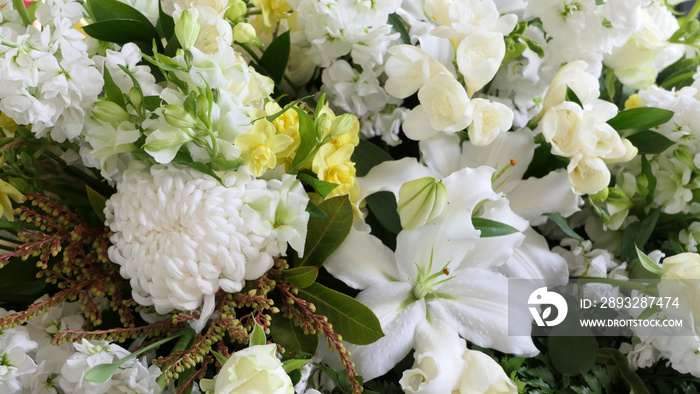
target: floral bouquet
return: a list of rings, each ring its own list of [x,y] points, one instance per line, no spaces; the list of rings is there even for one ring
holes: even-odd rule
[[[440,393],[613,392],[658,393],[697,392],[700,388],[700,155],[700,3],[652,0],[85,0],[0,1],[0,393]]]

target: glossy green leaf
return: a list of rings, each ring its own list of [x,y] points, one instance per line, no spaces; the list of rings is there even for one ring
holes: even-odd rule
[[[606,122],[617,131],[630,129],[637,130],[647,130],[667,122],[672,118],[673,112],[665,109],[650,107],[641,107],[637,108],[621,111],[614,117]]]
[[[294,325],[293,321],[282,316],[282,314],[277,314],[272,316],[271,322],[269,327],[271,336],[274,342],[285,348],[286,353],[296,353],[303,352],[311,354],[315,354],[318,344],[318,334],[311,335],[305,334],[301,328]]]
[[[397,204],[395,195],[391,192],[386,191],[375,193],[365,198],[369,210],[384,228],[389,232],[395,235],[399,233],[402,229],[399,215],[397,209]]]
[[[89,186],[86,185],[87,196],[91,206],[96,214],[100,220],[104,223],[105,221],[104,209],[106,205],[106,199],[101,195]]]
[[[379,321],[373,312],[367,307],[355,299],[316,283],[304,289],[299,289],[298,296],[314,304],[316,308],[316,313],[326,316],[336,332],[342,336],[345,341],[360,345],[369,344],[381,338],[384,334]]]
[[[579,241],[583,241],[583,238],[570,228],[568,224],[561,214],[556,212],[554,213],[548,213],[542,214],[552,219],[560,228],[565,234]]]
[[[322,181],[317,178],[306,173],[298,173],[297,176],[299,180],[303,183],[312,187],[324,198],[328,196],[333,190],[339,186],[338,184],[330,182]]]
[[[322,219],[327,217],[326,213],[317,205],[309,201],[307,205],[306,210],[310,214],[309,219]]]
[[[156,27],[161,37],[166,38],[174,37],[174,21],[173,17],[163,12],[162,3],[163,2],[159,1],[159,17],[157,22]],[[171,44],[168,42],[168,46]]]
[[[273,41],[267,48],[260,59],[260,65],[277,86],[282,81],[289,57],[290,49],[290,32],[288,31],[276,37]]]
[[[340,196],[326,200],[319,206],[325,213],[327,217],[322,219],[309,220],[306,240],[304,257],[295,260],[295,266],[321,266],[330,255],[337,249],[347,236],[352,225],[353,213],[351,204],[346,196]]]
[[[132,353],[128,356],[121,359],[115,362],[104,364],[99,364],[88,370],[84,377],[85,380],[100,383],[106,382],[121,365],[130,360],[137,357],[142,354],[160,346],[161,345],[185,334],[188,330],[183,330],[173,335],[142,348],[137,351]]]
[[[635,249],[641,265],[651,273],[659,276],[660,277],[663,273],[663,269],[652,260],[644,253],[635,246]]]
[[[595,337],[591,335],[573,336],[559,336],[565,333],[560,331],[560,326],[555,326],[547,340],[547,354],[554,368],[559,372],[566,375],[577,375],[586,372],[592,367],[596,360],[598,353],[598,343]]]
[[[366,140],[361,139],[358,146],[355,149],[351,158],[354,163],[355,161],[356,176],[361,177],[365,176],[371,168],[383,162],[392,160],[392,158],[387,152],[376,145]]]
[[[158,36],[157,32],[153,26],[133,19],[113,19],[111,20],[99,21],[83,27],[85,33],[94,38],[99,40],[116,43],[122,45],[129,42],[140,43],[140,48],[151,53],[150,43],[154,40],[158,42]]]
[[[146,96],[143,98],[142,105],[143,107],[150,111],[153,111],[159,107],[160,107],[161,103],[163,103],[163,99],[158,96]]]
[[[630,387],[631,391],[636,394],[650,394],[644,382],[630,367],[626,356],[622,354],[619,350],[612,348],[601,348],[598,353],[598,358],[602,361],[612,361],[617,367],[622,377]]]
[[[289,373],[302,367],[312,360],[308,359],[290,359],[282,362],[282,365],[286,373]]]
[[[146,16],[134,8],[127,4],[116,0],[87,0],[87,6],[96,21],[103,21],[119,19],[126,19],[138,21],[148,25],[152,27],[151,23]]]
[[[312,117],[303,110],[295,106],[296,107],[292,107],[297,113],[299,117],[300,146],[299,147],[292,162],[292,171],[296,171],[306,163],[312,157],[309,157],[318,143],[316,139],[314,128],[314,121]]]
[[[126,110],[126,102],[123,93],[113,80],[113,79],[109,70],[105,65],[103,70],[105,82],[104,89],[106,95],[109,100],[117,104],[121,107]]]
[[[318,275],[318,267],[312,266],[307,267],[301,267],[293,268],[282,271],[282,274],[286,280],[293,285],[299,288],[304,288],[309,286],[314,283]]]
[[[482,231],[480,237],[483,238],[503,236],[519,232],[519,230],[507,224],[484,218],[472,217],[472,223],[475,229]]]
[[[251,332],[249,340],[249,346],[265,345],[267,341],[266,335],[264,329],[256,322],[252,332]]]
[[[577,104],[581,107],[583,107],[583,105],[580,100],[576,94],[571,88],[567,86],[565,98],[566,102],[567,101],[573,102]]]
[[[627,139],[638,149],[639,153],[646,154],[657,154],[661,153],[674,144],[674,142],[663,135],[657,132],[649,130],[646,130],[627,136]]]
[[[397,33],[399,33],[399,44],[406,44],[410,45],[411,44],[410,40],[410,36],[407,29],[405,25],[398,15],[393,13],[388,16],[388,23],[392,26],[392,30]]]

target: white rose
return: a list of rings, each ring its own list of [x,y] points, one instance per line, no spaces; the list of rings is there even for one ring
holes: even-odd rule
[[[467,394],[488,393],[495,394],[502,393],[517,394],[517,388],[500,365],[489,356],[479,351],[471,350],[467,349],[462,358],[466,363],[466,369],[461,378],[458,391],[461,394]]]
[[[470,97],[477,91],[486,85],[496,74],[505,55],[505,45],[503,37],[500,33],[488,32],[485,31],[472,34],[462,40],[457,49],[455,55],[458,67],[460,72],[464,77],[466,83],[468,96]]]
[[[575,193],[580,194],[594,194],[601,190],[609,184],[610,178],[610,173],[605,163],[599,158],[578,154],[572,158],[567,168],[569,181],[572,186]]]
[[[552,153],[559,156],[570,157],[578,154],[584,142],[581,130],[584,117],[583,109],[579,105],[572,102],[566,101],[548,109],[544,114],[539,125],[543,136],[547,142],[551,144],[552,148]]]
[[[213,383],[209,381],[202,381],[202,389],[209,390],[213,389],[216,394],[222,394],[255,392],[273,394],[293,394],[294,390],[291,379],[286,373],[280,361],[276,356],[276,344],[251,346],[233,354],[222,367],[219,373],[215,378]]]
[[[472,122],[468,130],[469,139],[472,144],[476,146],[486,146],[496,139],[499,133],[509,130],[512,126],[514,115],[511,109],[505,105],[500,103],[484,99],[478,98],[471,100],[472,114]]]
[[[429,138],[439,131],[456,132],[465,129],[471,122],[471,108],[469,99],[463,87],[451,74],[441,73],[431,77],[419,91],[417,96],[422,104],[414,108],[412,112],[408,115],[404,124],[404,131],[407,136],[415,141]]]

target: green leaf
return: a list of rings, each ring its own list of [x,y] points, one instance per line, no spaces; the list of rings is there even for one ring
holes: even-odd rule
[[[584,239],[569,227],[568,223],[565,220],[560,213],[544,213],[543,215],[548,217],[552,219],[560,228],[565,234],[579,241],[583,241]]]
[[[309,286],[314,283],[318,275],[318,267],[312,266],[310,267],[301,267],[293,268],[282,271],[282,274],[286,280],[293,285],[299,288],[305,288]]]
[[[242,158],[238,158],[233,160],[228,160],[220,156],[216,156],[212,161],[212,164],[215,166],[217,171],[228,171],[233,170],[239,167],[245,163],[245,162]]]
[[[399,233],[402,229],[400,218],[397,209],[397,204],[395,195],[391,192],[386,191],[382,192],[374,193],[365,198],[366,203],[369,210],[386,230],[395,235]]]
[[[211,353],[214,354],[215,357],[219,363],[223,365],[224,364],[229,360],[222,354],[213,350],[210,350]]]
[[[13,229],[33,228],[34,227],[32,224],[24,222],[16,221],[11,222],[6,220],[0,220],[0,228]]]
[[[352,224],[353,216],[352,207],[346,195],[325,200],[319,207],[324,211],[327,216],[326,218],[309,220],[305,248],[305,256],[296,260],[294,266],[321,266],[325,261],[340,245],[349,233]]]
[[[618,131],[630,129],[635,130],[647,130],[667,122],[673,117],[673,112],[665,109],[650,107],[641,107],[637,108],[621,111],[613,118],[607,121],[608,124]]]
[[[146,109],[150,111],[153,111],[159,107],[163,103],[163,99],[161,97],[157,96],[145,96],[142,102],[142,106]]]
[[[104,64],[103,69],[105,82],[104,89],[106,95],[109,100],[115,103],[121,107],[126,110],[126,104],[123,93],[113,80],[110,72],[108,68]]]
[[[583,107],[583,105],[578,97],[575,93],[571,88],[567,86],[565,98],[566,101],[569,101],[575,103],[581,107]]]
[[[282,316],[282,314],[277,314],[272,317],[271,322],[269,327],[271,336],[274,342],[284,347],[287,353],[296,353],[303,352],[311,354],[315,354],[318,344],[318,334],[309,335],[304,333],[302,328],[296,326],[293,321]]]
[[[648,270],[651,273],[659,276],[660,277],[663,273],[663,269],[659,266],[644,253],[635,245],[635,249],[640,262],[644,268]]]
[[[379,321],[373,312],[367,307],[353,298],[316,283],[306,288],[297,290],[299,297],[314,304],[316,308],[316,313],[326,316],[333,327],[334,331],[341,335],[345,341],[360,345],[370,344],[384,335]]]
[[[116,0],[88,0],[87,5],[92,15],[96,21],[103,21],[119,19],[128,19],[138,21],[153,27],[147,17],[137,10],[129,5]]]
[[[174,37],[174,19],[169,15],[163,12],[162,6],[162,2],[159,0],[159,17],[157,22],[156,27],[161,37],[165,38]],[[171,43],[169,41],[168,45]]]
[[[153,26],[137,20],[129,19],[113,19],[111,20],[99,21],[83,27],[85,33],[94,38],[99,40],[116,43],[122,45],[129,42],[133,42],[139,45],[143,52],[152,52],[150,44],[154,39],[160,45],[157,32]]]
[[[657,154],[661,153],[674,144],[675,142],[661,134],[650,130],[647,130],[627,136],[627,139],[638,149],[639,153],[646,154]]]
[[[326,213],[317,205],[309,201],[307,205],[306,210],[310,215],[309,219],[322,219],[327,217]]]
[[[266,335],[264,329],[256,322],[253,330],[250,335],[249,346],[253,346],[264,345],[266,344]]]
[[[598,353],[598,357],[599,359],[612,361],[617,367],[620,373],[620,374],[630,387],[632,392],[636,394],[650,394],[644,382],[635,372],[631,370],[627,359],[619,350],[611,348],[601,348]]]
[[[85,380],[100,383],[106,382],[121,365],[130,360],[161,345],[185,334],[188,330],[184,330],[136,351],[127,356],[115,362],[105,364],[99,364],[88,370],[84,377]]]
[[[286,373],[289,373],[302,367],[312,360],[308,359],[289,359],[282,362],[282,365]]]
[[[355,167],[356,171],[356,176],[361,177],[365,176],[371,168],[383,162],[392,160],[392,158],[387,152],[376,145],[366,140],[361,139],[358,146],[355,149],[352,155],[351,160],[356,163]]]
[[[260,65],[277,86],[282,81],[289,57],[290,49],[290,32],[288,31],[276,37],[267,48],[260,59]]]
[[[185,165],[196,170],[200,172],[211,176],[223,185],[223,181],[210,166],[204,163],[191,161],[192,159],[188,155],[182,154],[180,151],[173,160],[174,163]]]
[[[89,186],[86,185],[88,199],[94,211],[103,224],[105,221],[104,209],[106,205],[106,199],[101,195]]]
[[[472,223],[475,229],[482,231],[481,232],[480,238],[484,238],[493,237],[503,236],[519,232],[519,230],[507,224],[484,218],[472,217]]]
[[[558,336],[566,333],[559,330],[562,326],[560,325],[553,328],[547,340],[547,354],[554,368],[559,372],[566,375],[577,375],[588,371],[592,367],[596,360],[598,353],[598,343],[595,337],[591,335],[577,336]]]
[[[299,180],[303,183],[312,187],[324,198],[328,196],[334,189],[338,187],[338,184],[319,180],[317,177],[310,175],[306,173],[298,173],[297,176]]]
[[[393,13],[388,16],[388,23],[392,26],[392,30],[397,33],[399,33],[399,44],[404,44],[411,45],[410,37],[405,25],[398,15]]]
[[[309,114],[294,105],[293,109],[298,113],[299,119],[300,145],[292,162],[292,171],[296,171],[306,163],[310,159],[310,155],[318,144],[314,130],[314,121]]]

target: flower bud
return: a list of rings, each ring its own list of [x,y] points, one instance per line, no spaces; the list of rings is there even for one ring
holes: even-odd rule
[[[175,34],[182,48],[187,50],[194,46],[200,31],[200,26],[197,17],[199,15],[193,15],[192,12],[198,13],[190,9],[182,11],[179,19],[175,23],[175,29],[174,27]]]
[[[139,110],[141,106],[143,100],[143,96],[142,92],[138,89],[134,87],[132,87],[129,92],[129,96],[131,103],[135,109]]]
[[[343,114],[343,115],[335,118],[332,122],[330,129],[330,135],[334,138],[342,135],[346,133],[351,129],[354,122],[353,116],[349,114]]]
[[[122,107],[115,103],[111,101],[98,101],[93,109],[93,116],[98,119],[107,122],[120,122],[125,121],[129,119],[129,115]]]
[[[399,190],[399,201],[397,210],[399,214],[402,226],[404,230],[408,230],[416,228],[425,224],[441,214],[446,204],[446,188],[442,181],[431,177],[425,177],[404,183]]]
[[[194,118],[182,107],[177,105],[165,105],[163,112],[166,121],[172,126],[178,128],[190,128],[195,126],[196,122]]]
[[[589,197],[592,201],[596,203],[600,203],[604,202],[607,198],[609,193],[609,187],[605,187],[607,188],[604,188],[600,191],[594,194],[590,195],[589,196]]]
[[[694,165],[693,155],[690,151],[687,146],[680,146],[674,150],[674,156],[683,164],[691,169],[695,170],[696,168],[695,163]]]
[[[256,33],[254,28],[251,24],[247,23],[237,23],[233,29],[233,40],[239,43],[244,44],[253,42],[256,38]]]
[[[230,21],[235,22],[247,13],[247,7],[244,1],[240,0],[229,0],[228,4],[228,8],[225,15]]]

